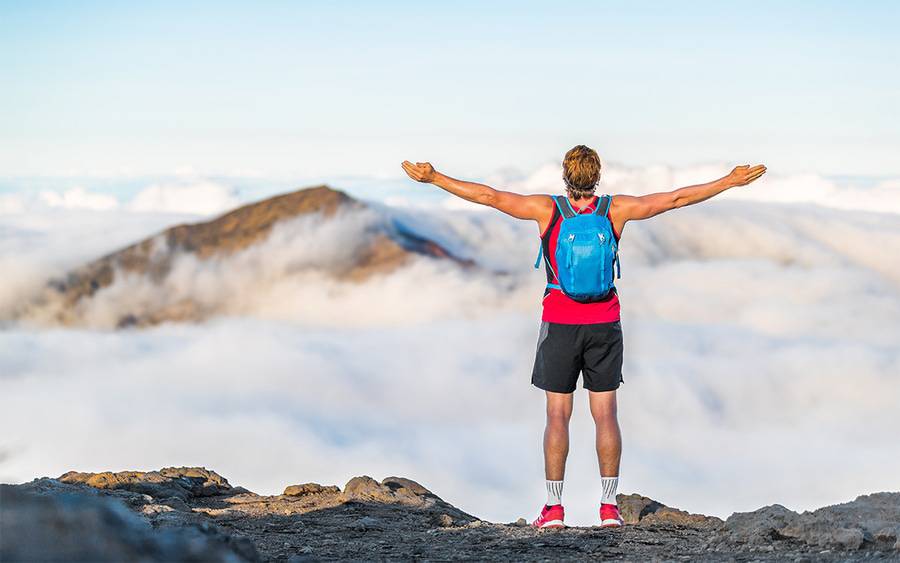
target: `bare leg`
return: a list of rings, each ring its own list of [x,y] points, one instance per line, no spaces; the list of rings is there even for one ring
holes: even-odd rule
[[[563,480],[565,471],[565,465],[569,447],[569,421],[571,417],[573,405],[573,393],[557,393],[547,391],[546,422],[543,443],[545,466],[545,475],[547,480]]]
[[[621,455],[622,441],[619,425],[617,419],[617,413],[616,390],[601,392],[589,392],[590,410],[595,423],[596,431],[596,447],[601,476],[606,477],[615,477],[619,475],[619,468]]]

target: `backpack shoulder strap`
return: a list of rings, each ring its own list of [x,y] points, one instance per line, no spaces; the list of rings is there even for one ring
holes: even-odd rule
[[[552,196],[560,212],[564,219],[575,217],[576,213],[572,207],[571,204],[566,196],[559,195],[555,196]]]
[[[603,216],[607,216],[611,203],[612,196],[605,194],[598,200],[597,206],[594,212],[595,214]]]

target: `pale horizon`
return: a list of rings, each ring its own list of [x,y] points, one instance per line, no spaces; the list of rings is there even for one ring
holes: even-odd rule
[[[900,7],[887,1],[851,6],[833,2],[739,6],[705,2],[674,8],[664,2],[636,5],[569,3],[564,9],[501,3],[486,7],[466,2],[423,10],[401,2],[343,7],[322,4],[286,5],[267,2],[245,7],[209,3],[130,5],[96,2],[47,5],[6,2],[0,20],[0,72],[8,86],[0,92],[0,177],[158,175],[189,169],[203,175],[333,176],[337,175],[398,176],[400,160],[430,160],[460,176],[484,176],[505,166],[528,171],[579,143],[594,147],[604,160],[639,165],[691,166],[711,162],[764,162],[772,172],[875,176],[900,175],[900,112],[895,111],[900,75],[893,70],[900,43],[895,33]]]

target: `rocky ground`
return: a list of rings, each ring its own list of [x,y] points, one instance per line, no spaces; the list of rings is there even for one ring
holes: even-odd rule
[[[583,527],[554,530],[533,530],[523,520],[513,523],[487,523],[452,506],[416,482],[392,476],[379,482],[367,476],[352,478],[343,489],[310,483],[289,486],[281,496],[261,496],[230,484],[216,473],[202,468],[169,468],[151,472],[68,473],[56,479],[39,479],[23,485],[0,485],[0,561],[229,561],[410,560],[557,561],[605,558],[620,560],[797,561],[900,560],[900,493],[880,493],[863,496],[849,503],[798,514],[777,505],[730,516],[726,521],[676,510],[639,495],[619,495],[618,502],[628,525],[621,529]]]

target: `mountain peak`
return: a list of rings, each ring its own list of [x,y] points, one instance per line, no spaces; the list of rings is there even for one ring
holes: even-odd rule
[[[351,252],[343,252],[333,258],[333,263],[319,271],[340,281],[355,283],[376,275],[389,273],[407,264],[415,256],[449,260],[463,266],[472,266],[471,262],[457,257],[441,244],[389,218],[386,213],[327,185],[318,185],[248,203],[207,221],[179,224],[98,259],[72,271],[62,278],[49,281],[46,293],[35,302],[27,304],[18,316],[48,319],[68,326],[84,323],[83,311],[99,292],[113,285],[124,275],[158,286],[166,281],[178,256],[189,255],[202,262],[214,259],[221,260],[266,241],[276,225],[303,217],[310,217],[314,227],[323,227],[340,213],[369,212],[368,221],[353,232],[340,232]],[[158,303],[126,303],[125,310],[116,312],[115,327],[151,325],[167,321],[199,321],[216,314],[216,307],[187,295],[173,296]],[[293,264],[283,264],[284,276],[296,274]],[[372,223],[372,216],[381,217]]]
[[[320,185],[270,197],[266,199],[241,206],[209,221],[175,226],[163,232],[170,247],[185,251],[197,253],[198,257],[203,258],[219,253],[230,253],[243,249],[264,238],[277,222],[303,215],[317,213],[329,218],[340,210],[361,209],[366,205],[343,192],[325,185]]]

